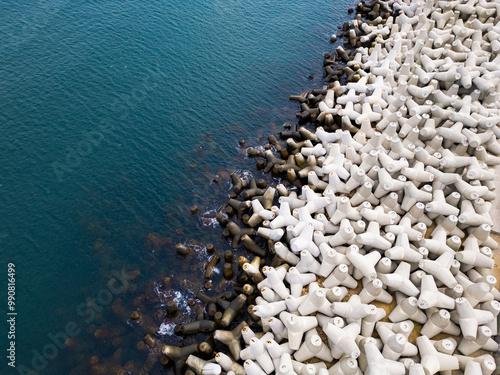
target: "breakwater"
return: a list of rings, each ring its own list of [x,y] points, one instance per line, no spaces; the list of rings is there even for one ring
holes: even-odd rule
[[[345,30],[348,45],[325,58],[328,86],[290,98],[300,103],[299,120],[321,126],[316,129],[291,125],[279,134],[283,142],[271,135],[266,149],[248,149],[249,156],[260,157],[256,167],[284,180],[274,187],[261,180],[246,180],[233,173],[233,194],[224,211],[216,216],[233,248],[243,247],[255,255],[234,262],[232,251],[224,251],[223,278],[238,281],[233,293],[198,293],[197,298],[204,304],[195,321],[176,326],[176,335],[212,334],[204,342],[182,347],[166,345],[148,334],[143,341],[154,359],[173,362],[176,372],[256,374],[268,373],[329,374],[434,374],[440,371],[460,371],[466,374],[493,374],[496,370],[495,358],[489,353],[496,352],[497,319],[500,308],[493,254],[498,245],[490,235],[493,221],[488,212],[495,197],[491,168],[500,161],[497,139],[499,118],[496,98],[499,82],[496,53],[498,10],[495,3],[425,2],[404,3],[376,1],[358,5],[359,16]],[[219,250],[206,265],[205,277],[210,280],[222,258]],[[168,303],[167,315],[176,315],[176,304]],[[189,255],[189,247],[178,245],[178,253]]]
[[[246,182],[233,173],[233,192],[226,212],[241,224],[221,214],[217,217],[234,249],[241,245],[255,255],[252,260],[241,258],[240,294],[214,297],[198,294],[212,320],[201,319],[178,328],[178,334],[209,332],[226,348],[209,361],[200,347],[180,348],[161,346],[161,354],[178,364],[183,357],[194,373],[279,374],[432,374],[449,370],[467,374],[493,374],[498,370],[492,353],[499,351],[497,342],[500,301],[493,254],[499,244],[490,236],[493,220],[489,214],[495,196],[493,167],[500,163],[498,91],[500,87],[498,4],[483,2],[383,2],[359,3],[357,19],[344,28],[347,47],[338,46],[334,54],[325,56],[326,87],[290,97],[300,103],[299,122],[317,124],[317,129],[291,125],[279,134],[284,142],[271,135],[267,149],[248,149],[248,155],[259,158],[257,168],[285,179],[276,186]],[[242,308],[248,305],[246,320],[236,319]]]

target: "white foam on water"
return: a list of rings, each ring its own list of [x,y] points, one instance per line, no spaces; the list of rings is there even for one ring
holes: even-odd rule
[[[157,334],[162,335],[169,335],[169,336],[174,334],[175,323],[162,323],[159,327]]]

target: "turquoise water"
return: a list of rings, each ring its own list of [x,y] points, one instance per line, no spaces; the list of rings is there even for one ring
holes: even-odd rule
[[[150,245],[148,232],[180,242],[195,238],[201,243],[214,242],[214,231],[188,212],[194,202],[205,212],[221,206],[229,185],[210,182],[220,168],[246,170],[254,164],[243,157],[237,142],[242,138],[255,145],[286,121],[295,121],[296,104],[288,102],[288,95],[322,84],[322,53],[330,51],[328,38],[347,17],[348,0],[245,2],[237,0],[163,1],[43,1],[24,3],[4,0],[0,5],[2,20],[0,27],[0,159],[2,166],[0,185],[0,263],[5,269],[8,262],[16,263],[16,369],[2,366],[1,373],[17,374],[21,364],[33,369],[33,359],[46,348],[48,360],[37,363],[41,374],[67,374],[77,364],[87,360],[85,355],[113,352],[120,344],[91,340],[94,329],[115,324],[110,305],[119,297],[128,303],[145,288],[149,279],[186,273],[171,245]],[[107,300],[108,280],[121,269],[141,271],[134,283],[137,292],[115,293]],[[71,322],[75,322],[77,343],[85,349],[60,349],[52,354],[46,345]],[[122,345],[132,353],[143,334],[131,327],[129,333],[121,335]],[[91,320],[87,310],[90,298],[98,298],[100,309]],[[2,336],[2,351],[8,341]]]

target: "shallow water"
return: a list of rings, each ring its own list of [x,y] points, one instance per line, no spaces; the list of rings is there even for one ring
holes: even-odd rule
[[[163,237],[173,237],[174,243],[195,238],[202,244],[215,241],[210,227],[188,213],[190,204],[197,203],[203,212],[220,207],[229,185],[210,182],[220,168],[246,169],[254,163],[243,158],[237,144],[240,138],[254,144],[287,121],[293,121],[297,106],[287,96],[321,84],[321,54],[332,49],[327,40],[347,16],[348,0],[307,2],[218,0],[193,2],[178,1],[43,1],[26,4],[6,0],[0,4],[3,21],[0,27],[0,107],[2,176],[0,183],[0,256],[2,267],[8,262],[16,263],[17,301],[17,365],[39,366],[38,373],[65,374],[87,354],[102,351],[98,345],[86,343],[96,328],[116,324],[110,307],[119,297],[128,302],[135,297],[134,290],[110,295],[108,279],[121,270],[139,270],[141,274],[134,282],[139,292],[149,280],[192,272]],[[53,336],[65,331],[67,323],[74,322],[80,333],[74,337],[79,346],[90,346],[82,350],[59,349],[56,354],[47,348]],[[36,362],[37,353],[47,354],[50,360]],[[114,345],[101,348],[112,353],[120,344]],[[200,286],[193,280],[192,290]],[[136,348],[125,343],[132,353]]]

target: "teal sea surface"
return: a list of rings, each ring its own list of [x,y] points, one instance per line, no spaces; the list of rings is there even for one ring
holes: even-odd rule
[[[151,281],[189,273],[172,244],[195,239],[200,246],[221,236],[211,215],[224,201],[230,186],[223,174],[233,169],[242,173],[253,167],[255,161],[246,159],[238,143],[242,138],[250,145],[260,144],[287,121],[295,122],[296,103],[288,102],[288,95],[322,85],[322,54],[331,50],[329,38],[347,18],[347,8],[354,2],[345,0],[289,1],[208,0],[92,1],[43,0],[25,3],[9,0],[0,2],[0,162],[0,259],[3,295],[0,311],[6,311],[7,263],[15,263],[16,274],[15,368],[8,367],[5,352],[10,347],[6,334],[0,338],[1,374],[16,374],[28,369],[37,374],[79,374],[91,356],[109,357],[123,347],[123,363],[132,358],[142,364],[146,356],[135,348],[145,333],[131,323],[118,325],[118,302],[123,303],[127,317],[135,309],[134,298],[143,293]],[[200,286],[183,279],[184,294],[175,296],[181,308]],[[170,336],[172,327],[164,326],[155,337]],[[193,203],[202,209],[197,216],[188,211]],[[119,325],[122,331],[115,334],[103,332]],[[207,261],[202,255],[191,263]],[[151,374],[165,371],[154,367]],[[165,308],[159,303],[152,310]],[[1,332],[9,327],[4,321]]]

